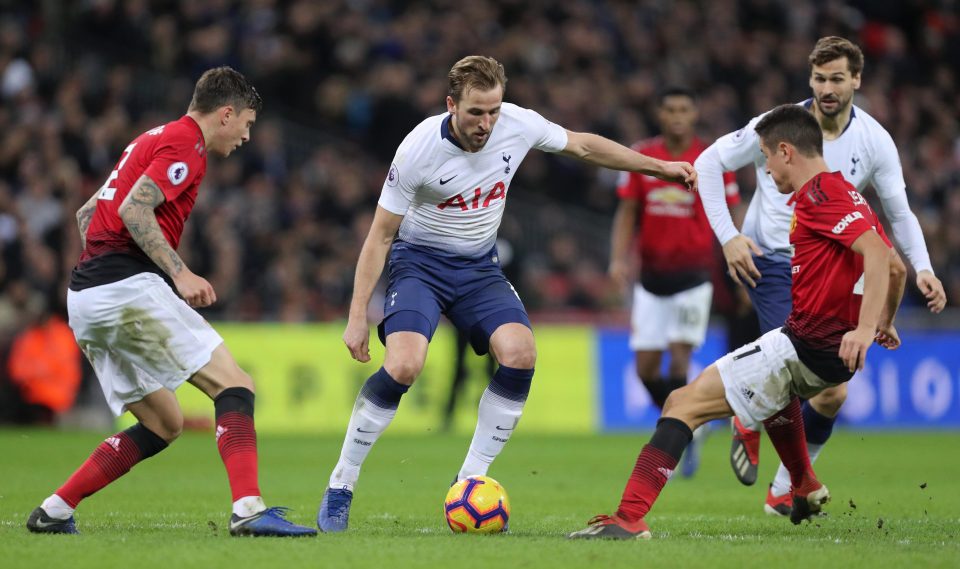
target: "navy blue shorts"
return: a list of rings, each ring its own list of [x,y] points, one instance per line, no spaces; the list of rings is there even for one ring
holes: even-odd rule
[[[761,332],[762,334],[774,329],[782,327],[785,323],[792,309],[791,285],[792,281],[790,260],[780,254],[760,257],[754,256],[753,260],[762,277],[757,282],[756,288],[745,286],[757,313]]]
[[[397,240],[393,243],[388,262],[389,282],[385,299],[384,318],[378,328],[380,340],[384,342],[387,335],[400,331],[413,331],[432,339],[442,313],[460,330],[468,334],[471,344],[478,356],[489,352],[489,338],[500,325],[516,322],[531,327],[526,310],[513,287],[502,272],[496,247],[481,256],[473,257],[450,256],[434,249]]]

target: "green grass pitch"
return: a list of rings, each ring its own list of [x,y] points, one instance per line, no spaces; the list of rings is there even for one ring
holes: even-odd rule
[[[36,567],[210,568],[229,567],[441,567],[457,569],[476,567],[711,567],[960,567],[960,434],[838,431],[818,465],[818,475],[833,492],[828,516],[800,526],[762,514],[762,501],[776,462],[772,446],[763,441],[760,483],[744,488],[735,479],[728,466],[729,432],[720,428],[706,443],[701,470],[694,479],[672,479],[648,518],[655,538],[649,542],[571,542],[564,535],[581,527],[593,515],[614,509],[636,456],[649,434],[597,436],[548,436],[525,434],[521,428],[489,473],[507,487],[513,505],[510,534],[491,536],[454,535],[447,529],[441,513],[443,497],[470,441],[467,435],[383,436],[365,465],[347,533],[300,540],[231,538],[227,531],[230,498],[226,478],[211,433],[187,433],[170,448],[82,504],[77,516],[81,536],[30,535],[23,526],[29,512],[79,465],[106,434],[21,430],[0,430],[0,565],[7,568]],[[261,486],[268,504],[292,506],[291,520],[313,525],[321,493],[339,451],[341,437],[260,436]]]

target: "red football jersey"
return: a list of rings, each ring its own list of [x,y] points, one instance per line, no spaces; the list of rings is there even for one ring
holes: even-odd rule
[[[149,176],[163,192],[166,200],[155,209],[155,215],[166,239],[174,250],[178,247],[185,222],[195,203],[198,189],[206,170],[206,154],[203,135],[199,126],[193,119],[185,115],[178,120],[150,130],[140,135],[127,147],[99,193],[96,209],[86,234],[86,246],[81,255],[80,263],[107,253],[123,252],[144,255],[133,240],[118,213],[118,209],[134,184],[143,175]]]
[[[839,358],[839,348],[844,334],[856,328],[862,301],[864,270],[863,257],[849,248],[866,231],[876,231],[888,246],[892,247],[877,217],[861,194],[837,172],[824,172],[814,177],[789,199],[795,206],[790,232],[790,241],[794,249],[792,260],[792,311],[785,325],[785,331],[797,346],[801,360],[825,380],[838,380],[851,375]]]
[[[698,284],[708,281],[715,261],[713,234],[698,194],[690,191],[680,184],[633,172],[623,172],[616,192],[621,199],[631,199],[639,201],[638,226],[638,251],[641,269],[641,283],[656,294],[671,294],[679,290],[671,290],[670,283]],[[680,155],[673,155],[668,151],[662,136],[636,143],[632,148],[639,153],[662,160],[694,162],[706,147],[703,141],[695,137],[688,148]],[[724,176],[727,203],[732,206],[739,202],[739,193],[734,173],[728,171]],[[657,291],[662,285],[667,290]],[[691,283],[689,278],[699,281]]]

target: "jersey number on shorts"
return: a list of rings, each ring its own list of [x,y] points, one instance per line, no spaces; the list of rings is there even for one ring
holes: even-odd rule
[[[117,188],[112,186],[113,182],[118,178],[119,172],[123,167],[137,143],[129,144],[124,151],[121,159],[116,169],[114,169],[100,190],[98,199],[105,200],[113,200]]]
[[[761,348],[759,344],[756,345],[750,350],[745,351],[740,353],[733,356],[734,361],[756,354],[760,352]]]

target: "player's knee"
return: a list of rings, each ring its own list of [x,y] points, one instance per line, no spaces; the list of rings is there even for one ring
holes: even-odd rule
[[[691,400],[691,392],[692,388],[689,385],[670,392],[664,404],[662,415],[678,418],[685,420],[685,417],[679,416],[684,414],[686,408]]]
[[[404,385],[412,385],[422,370],[423,366],[423,362],[413,358],[401,358],[384,363],[384,368],[387,372],[395,381]]]
[[[826,389],[821,392],[811,399],[810,403],[819,414],[829,417],[835,417],[839,412],[846,399],[847,393],[846,385],[844,384],[838,386]]]
[[[229,367],[222,380],[221,385],[221,391],[225,389],[237,387],[247,389],[254,393],[255,391],[253,378],[235,363]]]
[[[516,369],[535,369],[537,355],[535,345],[521,345],[517,346],[512,346],[502,349],[498,353],[499,364]]]
[[[182,413],[177,412],[158,417],[156,421],[151,421],[150,425],[144,422],[144,426],[168,443],[171,443],[181,435],[183,430],[184,420]]]

